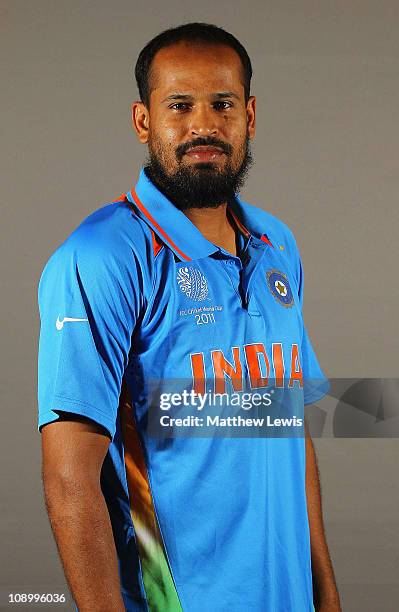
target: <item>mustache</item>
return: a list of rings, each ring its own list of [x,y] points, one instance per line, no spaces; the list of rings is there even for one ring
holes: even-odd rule
[[[200,137],[194,140],[195,141],[180,144],[176,149],[176,157],[180,160],[187,151],[196,147],[197,146],[212,146],[220,148],[226,155],[231,155],[233,151],[233,147],[229,144],[225,142],[215,138],[207,137]]]

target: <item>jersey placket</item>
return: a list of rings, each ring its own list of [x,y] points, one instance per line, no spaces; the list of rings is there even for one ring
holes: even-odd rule
[[[253,279],[268,247],[264,244],[251,237],[248,242],[242,255],[242,260],[227,253],[225,253],[227,257],[223,262],[224,267],[239,298],[242,309],[246,311],[248,315],[255,317],[261,316],[258,307],[254,293],[251,289],[253,285]]]
[[[250,316],[261,316],[255,296],[254,286],[254,279],[258,271],[260,265],[265,255],[268,246],[255,238],[251,237],[249,241],[245,255],[246,257],[245,261],[246,265],[243,266],[241,276],[241,284],[244,297],[244,306]]]

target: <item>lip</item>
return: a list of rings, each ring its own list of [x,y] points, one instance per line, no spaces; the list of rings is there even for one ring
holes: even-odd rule
[[[207,161],[213,161],[217,159],[224,154],[223,150],[218,147],[212,146],[197,146],[188,150],[185,155],[196,161],[206,162]]]

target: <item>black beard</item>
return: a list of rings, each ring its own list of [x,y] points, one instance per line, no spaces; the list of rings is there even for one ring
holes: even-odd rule
[[[147,176],[160,191],[181,211],[196,208],[216,208],[224,203],[232,201],[243,185],[253,161],[248,136],[244,143],[244,155],[242,163],[237,171],[233,171],[229,161],[223,171],[219,171],[212,162],[206,163],[198,163],[193,167],[182,166],[173,174],[167,174],[159,157],[150,148],[149,157],[144,167]],[[224,150],[228,156],[229,146],[214,139],[199,138],[194,142],[198,145],[216,145],[224,144]],[[192,145],[183,145],[175,152],[178,159],[182,157],[185,149]]]

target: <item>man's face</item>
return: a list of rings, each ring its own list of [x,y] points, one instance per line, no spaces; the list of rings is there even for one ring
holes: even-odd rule
[[[149,154],[146,171],[155,184],[181,209],[196,207],[215,207],[227,201],[241,186],[251,161],[248,141],[254,136],[255,100],[252,96],[245,104],[241,62],[237,53],[229,47],[180,43],[159,51],[153,60],[150,78],[151,91],[149,109],[141,105],[142,123],[136,120],[140,105],[136,105],[136,117],[135,126],[141,141],[148,144]]]

